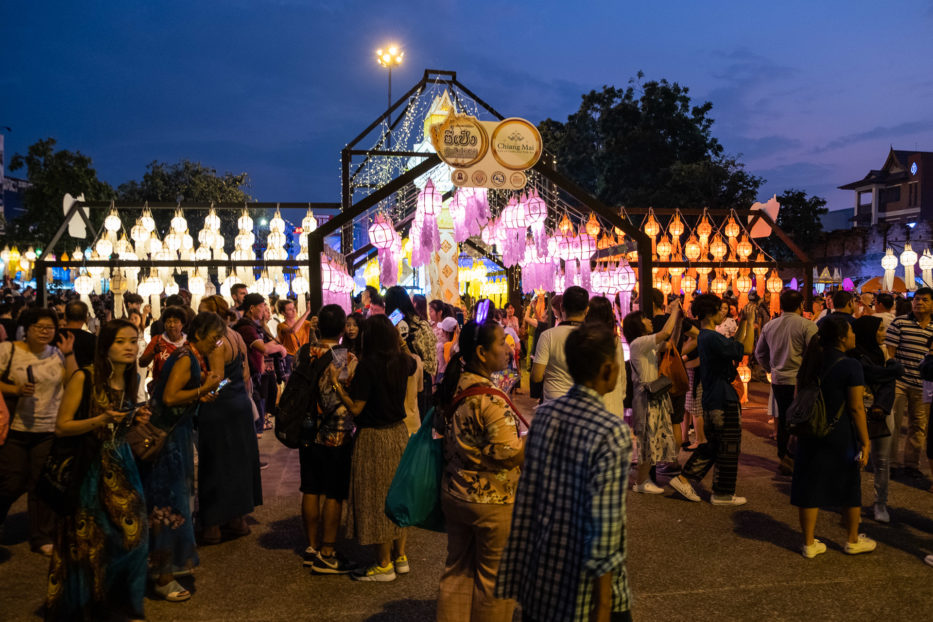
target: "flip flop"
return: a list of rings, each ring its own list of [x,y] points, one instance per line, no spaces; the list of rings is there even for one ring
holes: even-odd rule
[[[191,593],[180,585],[177,581],[173,580],[165,585],[154,584],[153,588],[156,593],[165,600],[171,602],[182,602],[191,598]]]

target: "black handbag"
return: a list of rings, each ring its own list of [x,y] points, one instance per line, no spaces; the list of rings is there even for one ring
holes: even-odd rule
[[[673,384],[672,379],[663,375],[659,375],[658,379],[644,384],[650,400],[655,400],[659,399],[669,392]]]

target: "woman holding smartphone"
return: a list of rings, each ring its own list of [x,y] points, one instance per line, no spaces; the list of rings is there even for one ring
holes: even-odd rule
[[[198,491],[200,524],[203,528],[201,543],[209,545],[219,543],[222,538],[221,528],[225,526],[229,536],[238,537],[251,533],[244,519],[262,500],[259,456],[248,389],[249,372],[246,360],[247,348],[238,332],[227,328],[219,344],[207,358],[208,369],[221,373],[225,384],[216,390],[217,397],[214,401],[202,404],[198,416]],[[222,296],[215,295],[202,299],[198,312],[210,312],[225,318],[228,307]]]
[[[164,365],[161,375],[152,390],[152,423],[169,434],[162,451],[152,462],[141,467],[150,525],[150,571],[155,580],[154,592],[168,601],[178,602],[190,599],[191,593],[178,584],[173,575],[187,571],[198,565],[190,503],[194,473],[193,458],[193,419],[201,403],[213,401],[217,397],[214,392],[222,378],[218,372],[203,373],[194,350],[204,358],[209,358],[226,333],[225,322],[215,313],[199,313],[189,326],[188,343],[174,351]]]
[[[133,408],[139,379],[136,372],[137,330],[128,320],[116,319],[101,328],[93,365],[75,372],[68,381],[57,417],[55,432],[59,437],[78,437],[75,467],[79,482],[76,509],[58,520],[48,581],[47,620],[107,619],[116,612],[134,619],[142,619],[146,580],[148,545],[148,525],[141,481],[132,452],[124,437],[133,416],[138,420],[149,420],[148,408]]]

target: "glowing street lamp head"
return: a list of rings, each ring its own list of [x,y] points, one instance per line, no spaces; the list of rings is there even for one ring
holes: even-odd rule
[[[382,66],[390,68],[400,65],[403,61],[404,53],[398,46],[393,45],[386,48],[381,48],[376,50],[376,54],[377,62]]]

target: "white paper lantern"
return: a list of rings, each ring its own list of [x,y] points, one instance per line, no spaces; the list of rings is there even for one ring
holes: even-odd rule
[[[238,228],[241,232],[244,231],[252,231],[253,227],[253,221],[245,208],[242,213],[237,222]]]
[[[180,234],[184,232],[188,229],[188,225],[186,220],[180,211],[176,211],[175,215],[170,222],[172,231],[176,232]]]
[[[279,210],[277,209],[274,216],[269,222],[269,228],[271,232],[275,232],[284,233],[285,229],[285,221],[281,217]]]
[[[95,249],[99,257],[103,259],[109,259],[113,253],[113,245],[108,238],[100,238],[95,245]]]
[[[156,227],[155,221],[150,211],[147,207],[144,211],[140,218],[140,222],[145,229],[150,232],[154,232]]]
[[[104,223],[104,228],[108,231],[115,233],[121,229],[122,225],[120,218],[115,210],[111,210],[107,217],[105,218]]]
[[[290,291],[290,287],[288,282],[284,278],[280,278],[275,281],[274,291],[279,297],[283,298],[287,297]]]
[[[211,208],[208,215],[205,217],[204,224],[204,228],[209,229],[214,231],[218,231],[220,227],[220,220],[213,208]]]
[[[303,219],[301,224],[302,228],[303,234],[307,235],[309,233],[313,231],[317,228],[317,222],[311,210],[309,209],[306,215]]]

